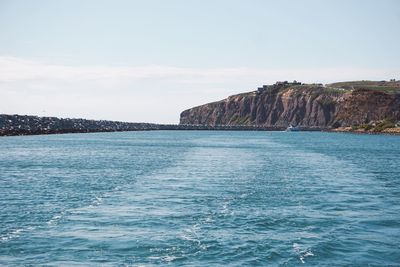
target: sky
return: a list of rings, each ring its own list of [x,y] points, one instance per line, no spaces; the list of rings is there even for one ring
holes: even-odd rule
[[[281,80],[296,80],[309,83],[324,83],[353,80],[377,80],[400,79],[400,0],[179,0],[31,0],[0,0],[0,114],[21,114],[75,118],[101,119],[136,122],[178,123],[180,112],[191,107],[222,99],[233,94],[254,90],[259,86]]]

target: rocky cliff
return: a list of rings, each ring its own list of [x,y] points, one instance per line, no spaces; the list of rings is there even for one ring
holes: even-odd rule
[[[334,127],[358,125],[385,119],[400,121],[400,83],[395,81],[387,82],[362,82],[337,83],[328,85],[279,82],[273,85],[264,86],[255,91],[231,96],[223,100],[188,109],[182,112],[180,118],[180,124],[223,125],[257,125],[286,127],[291,124],[307,127]]]

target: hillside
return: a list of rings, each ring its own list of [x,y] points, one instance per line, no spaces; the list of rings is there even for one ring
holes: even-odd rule
[[[231,96],[223,100],[206,104],[183,111],[180,117],[180,124],[223,125],[254,125],[286,127],[291,124],[306,127],[316,127],[333,128],[354,126],[388,120],[394,123],[400,121],[400,81],[381,81],[377,82],[371,81],[354,81],[352,82],[341,82],[324,85],[320,84],[303,84],[296,82],[278,82],[273,85],[265,85],[254,91]]]

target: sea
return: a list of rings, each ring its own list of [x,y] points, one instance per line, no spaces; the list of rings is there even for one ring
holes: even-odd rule
[[[400,266],[400,136],[312,132],[190,131],[143,131],[134,132],[72,134],[5,137],[0,137],[0,266]]]

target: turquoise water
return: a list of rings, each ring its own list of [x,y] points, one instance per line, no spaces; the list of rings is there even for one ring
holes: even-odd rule
[[[13,137],[0,138],[0,265],[99,266],[151,266],[155,265],[190,266],[263,266],[267,265],[298,266],[333,266],[400,265],[400,137],[301,132],[294,133],[278,132],[159,131],[144,132],[108,133]]]

